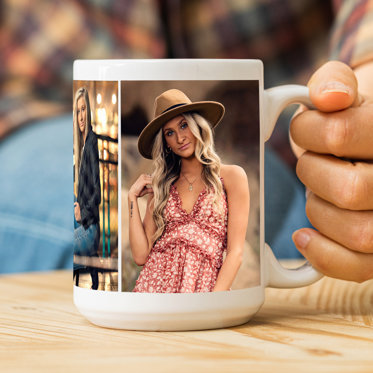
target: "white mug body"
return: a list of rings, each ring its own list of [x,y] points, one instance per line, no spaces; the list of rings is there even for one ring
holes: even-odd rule
[[[289,103],[300,102],[310,105],[307,87],[297,86],[278,87],[265,91],[263,85],[263,63],[259,60],[177,60],[168,59],[164,60],[79,60],[74,62],[74,92],[85,85],[91,87],[91,104],[91,114],[97,138],[100,164],[101,192],[100,217],[100,253],[90,261],[98,265],[88,274],[92,278],[90,287],[74,285],[74,302],[79,311],[94,324],[106,327],[134,330],[195,330],[228,327],[242,324],[250,320],[263,304],[265,287],[294,287],[307,285],[319,279],[320,275],[307,263],[299,269],[290,271],[281,267],[268,245],[265,244],[264,217],[264,143],[270,137],[279,114]],[[252,83],[257,96],[257,138],[258,186],[255,198],[258,207],[256,217],[259,230],[253,251],[258,256],[255,278],[244,287],[224,291],[192,293],[165,293],[133,292],[127,283],[123,280],[128,260],[123,251],[123,242],[128,234],[123,206],[126,202],[122,184],[127,177],[126,171],[123,167],[123,157],[129,157],[122,149],[128,149],[121,136],[125,127],[123,119],[127,104],[131,99],[130,92],[143,89],[149,81],[148,95],[153,95],[154,82],[158,82],[161,87],[170,87],[171,82],[195,82],[204,82],[204,86],[216,89],[219,82]],[[98,270],[100,277],[109,275],[117,279],[116,285],[111,288],[93,286]],[[74,255],[74,276],[79,276],[79,271],[85,268],[84,255]],[[113,223],[113,216],[108,221],[109,211],[115,211],[117,234],[114,239],[108,229]],[[75,148],[74,155],[74,164],[82,163],[76,161],[80,148]],[[117,181],[115,188],[107,181],[115,176]],[[103,104],[103,94],[109,95],[107,107]],[[245,112],[247,103],[241,102],[242,113],[251,116]],[[97,87],[104,93],[97,94]],[[74,118],[77,104],[74,102]],[[74,190],[77,195],[78,183]],[[114,157],[110,152],[114,149]],[[112,201],[116,203],[113,208]]]

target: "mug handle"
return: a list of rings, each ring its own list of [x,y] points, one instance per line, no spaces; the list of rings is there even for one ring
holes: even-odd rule
[[[292,288],[305,286],[313,283],[319,280],[323,275],[312,267],[308,260],[300,267],[293,269],[286,269],[280,264],[274,255],[269,245],[265,243],[264,252],[264,285],[276,288]],[[269,139],[274,129],[277,120],[280,114],[286,106],[295,103],[301,103],[313,109],[309,96],[308,87],[299,85],[285,85],[268,89],[264,91],[264,106],[265,110],[264,117],[264,137],[266,142]]]

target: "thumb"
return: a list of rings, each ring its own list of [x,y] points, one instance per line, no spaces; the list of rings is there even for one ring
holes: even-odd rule
[[[342,110],[358,104],[357,81],[354,73],[350,67],[343,63],[338,61],[329,61],[316,71],[311,78],[308,84],[311,101],[320,111],[327,112]]]

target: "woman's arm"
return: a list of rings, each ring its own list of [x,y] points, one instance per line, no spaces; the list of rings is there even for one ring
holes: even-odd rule
[[[244,245],[249,216],[250,202],[250,195],[248,182],[246,173],[240,166],[222,166],[222,175],[228,200],[228,210],[227,255],[221,268],[215,285],[213,291],[222,291],[229,290],[241,265]]]
[[[153,213],[153,195],[152,188],[148,186],[151,184],[152,180],[151,176],[145,174],[140,176],[130,189],[128,195],[129,219],[129,238],[133,259],[137,265],[144,265],[150,252],[152,245],[152,238],[155,232],[156,228],[152,215]],[[144,220],[142,223],[138,204],[138,199],[146,194],[149,194]]]

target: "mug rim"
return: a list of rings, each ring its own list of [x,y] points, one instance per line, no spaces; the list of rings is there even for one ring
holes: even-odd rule
[[[73,80],[87,80],[110,81],[133,80],[254,80],[259,80],[261,88],[263,89],[263,62],[258,59],[103,59],[101,60],[79,59],[74,61],[73,66]]]

